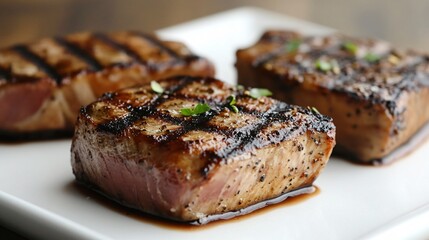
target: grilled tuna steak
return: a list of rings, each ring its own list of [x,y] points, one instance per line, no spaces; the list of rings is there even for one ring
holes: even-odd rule
[[[0,51],[0,138],[4,140],[19,138],[37,137],[41,134],[50,133],[54,135],[64,133],[72,134],[77,115],[81,106],[86,105],[100,97],[102,93],[147,82],[154,79],[177,75],[211,76],[215,73],[212,64],[205,60],[194,55],[181,43],[161,40],[153,35],[135,32],[120,32],[111,34],[91,33],[81,33],[67,36],[63,38],[49,38],[30,45],[18,45]]]
[[[310,186],[325,166],[335,144],[335,128],[331,119],[309,109],[293,106],[265,97],[254,99],[247,95],[248,90],[238,89],[220,81],[210,78],[175,77],[163,80],[159,82],[165,90],[162,94],[155,93],[149,85],[106,94],[99,100],[83,108],[78,118],[71,149],[71,162],[77,181],[96,190],[126,206],[138,209],[147,213],[178,221],[202,224],[220,218],[227,218],[244,213],[243,209],[269,199]],[[204,103],[210,107],[200,111],[198,115],[184,116],[183,108],[196,109]],[[232,100],[231,95],[236,96],[236,104]]]
[[[334,151],[347,154],[349,158],[363,162],[377,162],[410,139],[429,119],[429,112],[425,106],[429,100],[429,61],[426,55],[413,52],[401,52],[390,47],[388,43],[374,40],[349,38],[338,34],[321,37],[304,37],[295,32],[281,31],[267,31],[256,44],[246,49],[238,50],[236,66],[238,71],[239,83],[274,89],[274,96],[289,103],[305,106],[315,106],[321,113],[333,117],[337,130],[337,139],[338,145]]]

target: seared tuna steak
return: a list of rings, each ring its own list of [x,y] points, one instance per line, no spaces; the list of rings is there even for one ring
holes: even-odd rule
[[[49,134],[53,136],[65,133],[72,136],[74,126],[80,107],[94,101],[105,92],[148,82],[154,79],[177,75],[212,76],[214,72],[213,67],[208,61],[194,55],[182,44],[177,42],[163,41],[152,35],[135,32],[119,32],[111,34],[91,33],[82,33],[70,35],[62,38],[49,38],[30,45],[17,45],[0,51],[0,139],[5,140],[36,137]]]
[[[426,105],[429,100],[429,59],[427,55],[410,51],[402,52],[391,47],[388,43],[377,40],[351,38],[337,34],[320,37],[305,37],[295,32],[283,31],[270,31],[265,33],[255,45],[238,51],[236,64],[240,84],[269,88],[274,90],[274,96],[289,103],[304,106],[314,106],[323,114],[333,117],[337,130],[337,139],[338,145],[335,150],[353,160],[378,163],[387,157],[391,158],[390,153],[408,141],[429,120],[429,112]]]
[[[289,105],[267,97],[252,98],[249,89],[237,88],[215,79],[208,78],[177,77],[159,81],[160,87],[153,84],[106,94],[97,101],[83,108],[79,115],[71,149],[71,160],[74,173],[77,181],[111,198],[124,205],[151,214],[178,221],[202,224],[220,218],[227,218],[246,212],[242,210],[252,206],[262,207],[259,203],[311,186],[326,164],[335,144],[335,128],[331,119],[320,114],[315,110]]]

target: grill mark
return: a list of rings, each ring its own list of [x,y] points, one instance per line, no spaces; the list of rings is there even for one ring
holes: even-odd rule
[[[222,110],[224,108],[228,106],[228,101],[205,114],[199,115],[194,117],[189,121],[185,121],[181,118],[173,117],[167,114],[161,114],[155,115],[156,117],[173,124],[183,126],[180,129],[152,139],[164,144],[167,142],[172,141],[184,135],[189,132],[197,129],[198,130],[208,132],[215,132],[223,135],[227,137],[227,140],[230,144],[223,149],[205,151],[201,154],[208,157],[209,163],[206,167],[202,169],[202,173],[205,177],[213,166],[211,165],[222,160],[235,156],[247,151],[248,148],[255,147],[260,148],[267,145],[283,141],[288,136],[298,129],[287,129],[289,130],[288,134],[284,134],[274,142],[263,141],[254,138],[263,130],[275,122],[285,122],[289,120],[290,116],[287,117],[283,114],[292,108],[280,102],[275,103],[267,113],[262,113],[255,111],[249,111],[246,109],[242,109],[242,112],[258,116],[262,118],[261,122],[234,129],[225,129],[212,126],[206,125],[210,120],[218,115]],[[242,97],[245,95],[239,95],[236,97]],[[311,114],[308,112],[304,112],[304,114]]]
[[[11,71],[6,69],[1,66],[0,67],[0,80],[2,79],[7,80],[11,80]]]
[[[51,66],[42,58],[31,51],[27,46],[21,45],[17,45],[11,48],[11,50],[15,52],[21,56],[23,58],[30,62],[36,66],[42,71],[57,82],[57,84],[60,84],[62,80],[62,76],[57,72],[55,68]]]
[[[164,143],[172,141],[184,135],[189,132],[197,129],[202,131],[211,132],[218,132],[225,133],[227,132],[220,129],[212,128],[214,127],[206,125],[209,121],[220,114],[223,109],[229,106],[229,102],[219,102],[214,100],[208,99],[204,99],[193,97],[192,98],[181,96],[177,96],[177,98],[190,99],[200,102],[202,101],[210,105],[216,106],[210,110],[206,113],[195,116],[186,121],[183,118],[173,117],[171,115],[160,113],[153,115],[156,117],[164,121],[169,122],[173,124],[183,126],[178,130],[177,130],[165,135],[162,139],[158,139],[158,141]],[[201,84],[205,84],[203,81]]]
[[[130,108],[130,114],[121,119],[115,120],[100,124],[97,128],[97,130],[111,132],[117,134],[129,127],[136,121],[142,118],[142,117],[151,115],[152,117],[177,125],[181,125],[180,129],[168,133],[161,136],[151,136],[154,141],[160,143],[164,143],[172,141],[189,132],[196,129],[209,132],[214,131],[221,131],[220,129],[216,129],[210,126],[202,126],[213,118],[220,114],[220,113],[224,108],[229,106],[229,102],[220,102],[216,100],[186,97],[181,95],[175,96],[175,98],[190,99],[199,101],[203,101],[215,107],[203,114],[190,118],[190,120],[185,120],[182,118],[173,117],[169,115],[157,111],[156,107],[162,103],[169,100],[171,96],[185,87],[192,82],[193,77],[182,77],[181,82],[172,89],[168,90],[168,94],[159,96],[151,103],[145,106],[138,108]],[[202,79],[201,84],[206,84],[208,79]],[[115,96],[110,94],[110,96],[104,96],[104,98],[114,98]],[[237,97],[242,97],[245,95],[237,95]]]
[[[251,152],[253,148],[259,149],[266,146],[282,142],[290,136],[298,131],[302,131],[303,132],[308,129],[312,129],[321,132],[327,132],[332,130],[333,125],[329,124],[330,118],[319,114],[314,114],[311,110],[307,109],[297,108],[297,111],[312,118],[309,123],[304,124],[300,126],[293,125],[289,128],[277,130],[279,136],[262,139],[257,137],[261,132],[272,124],[277,122],[281,123],[288,122],[293,122],[297,120],[293,115],[285,115],[285,113],[290,112],[294,107],[280,102],[275,105],[269,113],[263,115],[261,121],[250,126],[251,130],[238,134],[233,131],[229,133],[225,131],[225,134],[234,134],[233,137],[229,136],[226,141],[229,143],[237,143],[227,145],[225,148],[216,150],[211,150],[203,152],[202,155],[208,159],[206,166],[201,170],[201,174],[206,178],[210,171],[216,164],[246,152]]]
[[[197,129],[202,131],[211,132],[219,132],[223,133],[222,129],[216,129],[212,127],[207,125],[208,122],[215,117],[220,114],[221,110],[217,109],[217,106],[216,109],[212,109],[206,113],[195,116],[190,119],[191,120],[186,121],[180,118],[173,117],[163,114],[158,115],[159,118],[163,120],[177,125],[181,125],[182,128],[167,135],[161,142],[166,143],[174,140],[188,133],[189,132]]]
[[[337,45],[330,46],[332,47],[317,50],[313,49],[307,52],[300,52],[303,54],[308,56],[312,59],[315,60],[319,58],[324,55],[333,56],[335,56],[335,59],[339,62],[347,61],[347,60],[351,61],[355,61],[349,56],[336,56],[331,52],[341,47],[338,45]],[[283,45],[281,47],[277,48],[272,51],[265,54],[256,58],[252,63],[253,67],[259,67],[264,65],[275,60],[276,58],[280,57],[285,54],[287,54]],[[302,67],[301,64],[292,64],[298,67]],[[305,44],[304,39],[303,42]],[[288,41],[284,42],[285,43]]]
[[[420,65],[425,63],[425,59],[421,59],[410,65],[400,68],[394,70],[401,76],[401,80],[397,83],[393,84],[394,88],[390,92],[391,98],[388,100],[374,97],[370,95],[366,97],[370,102],[372,104],[380,104],[385,106],[389,113],[393,116],[397,116],[401,114],[398,110],[396,103],[403,92],[409,90],[416,90],[424,84],[415,80],[419,72],[418,68]],[[362,96],[357,94],[355,91],[350,91],[343,88],[344,85],[340,85],[340,87],[331,89],[334,92],[347,94],[347,96],[356,100],[361,100]],[[365,72],[362,70],[360,71],[355,71],[350,74],[342,74],[338,76],[336,81],[346,82],[341,80],[347,77],[348,81],[353,81],[353,79],[358,79],[358,77],[364,76]],[[380,56],[380,60],[386,58],[392,53],[390,52]]]
[[[239,132],[245,131],[245,129],[251,129],[254,124],[250,125],[243,126],[236,129],[230,129],[222,127],[207,125],[208,122],[220,114],[224,109],[229,107],[229,102],[225,102],[204,114],[196,116],[187,121],[182,118],[178,117],[174,117],[168,114],[162,113],[154,113],[153,117],[172,124],[181,126],[182,128],[165,134],[164,136],[157,136],[151,140],[165,144],[175,140],[191,131],[196,130],[203,131],[209,133],[217,133],[222,134],[228,137]],[[245,108],[241,108],[240,112],[259,117],[261,117],[262,113],[257,111],[250,111]],[[236,98],[245,96],[243,95],[239,95]],[[194,100],[200,100],[195,98],[191,98]],[[209,153],[208,155],[214,155]]]
[[[111,47],[124,53],[135,61],[142,64],[146,64],[146,60],[145,60],[131,48],[124,44],[119,43],[111,38],[105,34],[100,33],[96,33],[92,35],[94,36],[94,37],[103,42]]]
[[[299,108],[280,102],[275,102],[268,111],[263,113],[256,111],[244,108],[243,112],[247,114],[258,115],[261,120],[256,123],[235,129],[221,128],[207,124],[211,119],[219,114],[226,107],[228,107],[228,101],[222,102],[212,102],[215,106],[213,109],[203,114],[187,119],[179,118],[157,111],[156,106],[163,102],[168,100],[173,94],[193,81],[188,81],[191,77],[184,77],[175,89],[170,90],[170,94],[158,96],[149,106],[145,106],[146,111],[138,110],[137,114],[130,113],[131,119],[113,121],[111,124],[117,128],[99,127],[98,129],[119,133],[131,125],[134,121],[150,114],[153,117],[181,126],[182,127],[177,130],[160,135],[150,136],[145,136],[152,139],[154,143],[163,144],[168,144],[167,142],[172,141],[195,129],[208,132],[214,132],[225,135],[228,145],[222,149],[208,150],[201,153],[208,161],[201,170],[202,177],[207,177],[211,169],[216,166],[219,162],[246,152],[250,152],[254,149],[281,142],[297,131],[303,131],[310,128],[318,131],[322,131],[326,132],[332,129],[331,119],[322,115],[313,113],[310,109]],[[267,140],[257,136],[274,122],[295,122],[296,120],[293,114],[284,114],[291,111],[291,109],[296,109],[296,111],[312,118],[309,123],[296,125],[292,125],[286,129],[280,130],[276,136],[269,135]],[[245,97],[241,90],[235,93],[238,97]],[[207,79],[203,79],[199,84],[207,84]],[[205,101],[210,103],[210,98]],[[194,100],[197,98],[188,98]]]
[[[188,55],[184,57],[184,60],[189,63],[189,62],[196,61],[200,59],[201,59],[201,57],[197,55],[193,54],[189,55]]]
[[[356,69],[352,72],[343,72],[337,76],[335,82],[342,84],[335,86],[330,90],[334,92],[344,93],[356,100],[369,100],[371,104],[380,104],[384,105],[391,115],[398,115],[395,103],[398,99],[401,92],[408,90],[414,90],[421,86],[424,86],[424,83],[413,80],[416,74],[423,71],[417,70],[418,65],[423,63],[428,60],[426,58],[422,58],[415,63],[396,69],[402,76],[402,80],[392,88],[388,86],[386,88],[390,88],[392,99],[387,101],[372,94],[365,96],[358,94],[354,91],[347,90],[342,83],[347,82],[355,83],[353,82],[360,82],[355,80],[361,77],[365,77],[366,69],[371,69],[375,71],[380,71],[380,67],[375,63],[369,63],[349,55],[337,55],[335,50],[342,49],[342,43],[336,44],[320,49],[310,49],[308,52],[302,53],[315,60],[324,55],[330,56],[334,56],[342,70],[347,65],[353,64],[354,62],[358,62],[363,65],[360,69]],[[276,58],[282,55],[282,51],[278,50],[282,48],[278,48],[268,53],[257,57],[253,62],[253,67],[261,67],[268,62],[275,61]],[[394,56],[394,49],[386,52],[380,55],[380,61],[384,60],[393,53]],[[297,68],[299,72],[303,73],[309,70],[298,64],[292,64],[290,65]],[[280,63],[288,64],[289,60],[285,60]],[[281,81],[276,81],[283,85],[285,84]],[[291,89],[289,85],[284,89]],[[302,42],[305,42],[305,37]]]
[[[163,42],[149,34],[138,32],[134,32],[136,35],[141,37],[149,42],[153,45],[157,47],[161,50],[165,52],[170,56],[176,60],[183,60],[181,56],[179,55],[173,50],[165,45]]]
[[[104,68],[103,67],[92,55],[75,44],[71,42],[66,40],[67,39],[57,37],[56,39],[55,37],[55,41],[64,48],[66,49],[66,51],[75,56],[83,61],[88,65],[89,65],[90,69],[94,71],[100,71]]]
[[[174,117],[168,114],[157,112],[156,106],[167,100],[175,93],[187,85],[187,83],[192,83],[186,79],[182,79],[186,81],[185,84],[180,86],[180,89],[175,89],[163,97],[159,97],[150,104],[139,109],[133,108],[128,116],[119,120],[109,122],[105,124],[99,125],[98,130],[109,131],[117,134],[129,127],[137,120],[149,115],[157,119],[177,125],[181,126],[180,129],[167,133],[161,136],[147,136],[156,142],[165,144],[167,142],[173,141],[178,138],[189,132],[197,129],[202,131],[211,132],[216,132],[225,135],[230,135],[235,134],[241,130],[252,128],[252,126],[247,126],[232,130],[220,128],[213,126],[206,125],[209,121],[221,113],[223,109],[229,107],[229,101],[219,102],[215,100],[185,97],[180,95],[174,98],[183,98],[206,102],[214,107],[209,111],[203,114],[195,116],[187,120],[178,117]],[[263,114],[257,111],[245,109],[244,107],[241,112],[261,117]],[[248,97],[248,96],[239,91],[240,92],[235,92],[236,98]],[[270,112],[279,107],[279,103],[273,105]],[[241,134],[240,137],[235,137],[234,142],[240,141],[242,136]],[[251,124],[255,126],[258,124]],[[265,127],[261,125],[262,129]]]
[[[146,116],[153,115],[156,111],[156,107],[171,97],[175,92],[179,91],[187,85],[193,81],[188,81],[188,77],[182,77],[176,85],[169,89],[167,94],[160,95],[155,98],[151,103],[145,106],[132,108],[128,109],[130,110],[129,114],[125,117],[102,123],[97,126],[97,130],[100,131],[110,132],[116,134],[118,134],[128,128],[138,120]]]
[[[196,97],[188,97],[183,95],[179,95],[174,97],[177,99],[190,99],[209,104],[211,106],[215,106],[211,110],[203,114],[198,115],[193,117],[187,121],[182,118],[176,117],[171,116],[171,115],[158,112],[154,115],[154,117],[173,124],[183,126],[178,130],[174,131],[161,138],[157,138],[158,142],[162,142],[163,143],[167,142],[172,141],[189,132],[197,129],[202,131],[209,132],[215,132],[220,133],[225,135],[232,134],[234,130],[223,129],[215,126],[211,126],[207,125],[209,121],[220,114],[225,108],[229,108],[229,103],[227,99],[224,101],[220,101],[213,99],[202,98]],[[237,99],[250,96],[245,95],[243,91],[238,90],[238,91],[230,93],[236,96]],[[259,116],[262,114],[257,111],[250,111],[244,108],[239,111],[249,114]],[[207,84],[207,82],[199,82],[202,84]],[[248,126],[240,128],[241,129],[248,128]]]
[[[194,116],[188,121],[184,121],[184,119],[179,117],[174,117],[168,114],[157,112],[154,116],[162,120],[176,125],[180,125],[187,124],[191,129],[191,125],[197,125],[209,121],[213,118],[220,114],[223,110],[227,108],[231,110],[229,106],[230,106],[228,101],[224,101],[220,102],[215,100],[198,97],[192,97],[192,98],[185,96],[180,95],[175,97],[175,99],[192,100],[206,103],[211,106],[215,106],[205,114]],[[222,128],[210,126],[198,126],[198,129],[209,132],[214,132],[219,131],[223,133],[230,132],[228,131],[223,131]],[[262,114],[262,112],[255,110],[250,110],[244,107],[239,109],[239,112],[260,117]],[[231,94],[235,94],[236,99],[250,97],[244,94],[239,94],[237,92]]]
[[[261,131],[263,129],[270,125],[275,119],[279,119],[279,115],[272,112],[278,111],[281,104],[277,103],[273,105],[270,111],[261,115],[261,120],[257,123],[252,124],[249,130],[243,133],[235,133],[233,137],[229,138],[229,142],[237,144],[231,144],[224,148],[210,154],[208,154],[212,156],[212,160],[216,162],[222,159],[226,159],[230,157],[238,154],[242,150],[245,145],[254,140],[255,136],[257,136]]]
[[[175,124],[181,126],[181,128],[175,131],[167,133],[160,138],[158,137],[153,139],[160,143],[165,144],[175,140],[191,131],[196,129],[209,132],[209,126],[204,125],[217,115],[220,114],[215,110],[211,110],[203,114],[193,117],[190,121],[186,121],[182,119],[173,117],[163,114],[155,115],[158,119]]]

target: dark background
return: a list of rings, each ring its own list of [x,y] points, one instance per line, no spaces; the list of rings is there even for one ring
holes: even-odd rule
[[[0,47],[5,47],[11,44],[33,41],[41,37],[57,35],[80,31],[95,30],[105,31],[120,30],[136,30],[151,31],[229,9],[242,6],[256,6],[332,27],[351,35],[375,37],[385,39],[402,48],[412,48],[429,52],[429,0],[357,0],[353,1],[343,0],[266,0],[262,1],[250,0],[218,0],[214,1],[202,0],[178,0],[174,1],[162,0],[123,0],[119,1],[109,0],[0,0]],[[0,226],[0,239],[22,239],[18,235]]]

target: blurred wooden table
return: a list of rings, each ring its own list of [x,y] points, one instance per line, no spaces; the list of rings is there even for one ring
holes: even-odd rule
[[[129,0],[0,0],[0,47],[19,42],[27,42],[42,37],[87,30],[108,30],[129,29],[151,31],[168,26],[239,6],[248,5],[256,6],[315,22],[335,28],[352,35],[377,37],[388,40],[398,46],[423,50],[429,50],[429,29],[426,25],[429,19],[429,0],[414,0],[402,1],[380,0],[376,1],[370,0],[349,1],[337,0],[267,0],[263,1],[253,0],[178,0],[174,1],[162,0],[146,0],[140,1]]]
[[[107,0],[1,0],[0,5],[0,48],[12,44],[33,41],[42,37],[65,34],[73,32],[90,30],[107,31],[130,29],[151,31],[232,8],[247,5],[257,6],[332,27],[346,33],[358,36],[368,36],[382,38],[390,41],[400,47],[412,48],[429,51],[429,29],[426,25],[429,19],[429,1],[423,0],[394,1],[388,0],[375,1],[371,0],[350,1],[336,0],[302,0],[298,1],[288,0],[267,0],[263,1],[251,0],[219,0],[215,1],[203,0],[178,0],[174,1],[162,0],[147,0],[143,1],[123,0],[119,1]],[[0,236],[4,239],[23,239],[22,237],[0,226]]]

